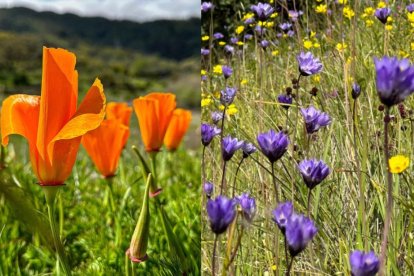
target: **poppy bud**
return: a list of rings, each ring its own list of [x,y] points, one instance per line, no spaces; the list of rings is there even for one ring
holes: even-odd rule
[[[148,244],[149,234],[150,219],[149,206],[149,194],[151,179],[151,174],[148,174],[145,192],[142,206],[138,221],[131,240],[130,246],[126,252],[131,261],[138,263],[145,261],[148,257],[146,253]]]

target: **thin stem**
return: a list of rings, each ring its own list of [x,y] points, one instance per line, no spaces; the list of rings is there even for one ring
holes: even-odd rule
[[[48,216],[55,247],[56,248],[58,260],[59,260],[65,274],[66,275],[71,275],[71,271],[67,262],[66,255],[65,255],[63,246],[60,239],[59,234],[57,231],[56,225],[54,217],[54,205],[56,194],[58,187],[57,185],[56,187],[50,186],[44,186],[44,189],[45,193],[48,212]]]
[[[215,235],[213,248],[212,263],[212,275],[214,276],[216,275],[215,271],[215,267],[216,251],[217,243],[218,239],[218,235],[216,233]]]
[[[308,193],[307,204],[307,215],[310,219],[311,209],[311,203],[310,205],[311,199],[311,191],[313,190],[309,189]]]
[[[223,192],[223,188],[225,185],[225,181],[226,167],[227,163],[225,160],[223,164],[222,177],[220,189],[220,194],[224,193]]]
[[[291,269],[292,269],[294,257],[292,257],[289,264],[288,269],[286,273],[286,276],[289,276],[290,274]]]
[[[288,252],[288,248],[286,247],[288,247],[287,242],[286,235],[284,235],[284,246],[285,254],[286,264],[288,264],[289,258]]]
[[[233,199],[235,195],[235,193],[236,181],[238,172],[239,172],[240,167],[243,162],[245,158],[243,156],[242,158],[238,164],[235,174],[234,181],[233,180],[232,194]]]
[[[237,254],[238,249],[239,249],[244,232],[244,228],[242,225],[241,231],[238,237],[234,250],[231,255],[230,259],[225,269],[228,269],[230,267],[234,260]]]
[[[221,144],[223,140],[224,124],[224,120],[226,112],[227,106],[224,106],[224,108],[222,116],[221,126],[220,139],[220,144]]]
[[[204,183],[206,179],[205,163],[205,152],[206,148],[207,147],[203,146],[202,155],[202,183]]]
[[[385,260],[387,253],[387,247],[388,235],[391,222],[393,201],[392,190],[392,175],[390,171],[389,164],[390,155],[389,150],[389,140],[388,133],[389,119],[390,121],[389,114],[389,107],[385,107],[384,128],[384,154],[387,173],[387,205],[386,207],[385,220],[381,247],[380,266],[380,275],[385,275]]]
[[[275,174],[274,171],[274,163],[275,162],[271,163],[271,170],[272,178],[276,197],[276,203],[279,203],[279,194],[277,185],[276,180]]]

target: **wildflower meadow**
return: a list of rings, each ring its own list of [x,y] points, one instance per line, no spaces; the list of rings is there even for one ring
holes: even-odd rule
[[[348,0],[326,1],[239,1],[231,4],[226,1],[202,2],[201,57],[202,125],[202,178],[203,186],[201,271],[207,275],[413,275],[414,267],[413,175],[412,165],[414,142],[413,106],[414,80],[414,5],[408,1],[368,1]]]

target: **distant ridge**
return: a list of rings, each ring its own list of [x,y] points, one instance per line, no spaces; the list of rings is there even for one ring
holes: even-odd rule
[[[64,40],[74,45],[83,41],[91,45],[115,47],[137,50],[144,53],[156,55],[175,60],[182,60],[190,57],[199,55],[200,43],[200,18],[193,18],[186,20],[159,20],[141,23],[124,20],[111,20],[101,17],[81,17],[77,15],[68,13],[64,14],[59,14],[52,12],[38,12],[27,8],[19,7],[12,8],[0,8],[0,30],[22,34],[33,34],[38,36],[47,41]]]

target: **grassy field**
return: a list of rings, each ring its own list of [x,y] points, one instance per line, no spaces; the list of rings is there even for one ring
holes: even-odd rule
[[[312,190],[310,217],[318,228],[318,232],[305,251],[296,258],[290,275],[350,275],[349,255],[353,250],[373,251],[379,257],[384,224],[387,199],[386,169],[384,159],[384,116],[376,90],[374,57],[389,56],[414,60],[413,21],[409,21],[408,13],[401,1],[390,1],[386,4],[378,1],[335,1],[343,4],[326,1],[302,1],[300,21],[294,21],[288,16],[286,7],[260,24],[248,5],[237,7],[233,18],[225,18],[233,23],[226,30],[221,27],[221,18],[210,17],[210,11],[203,14],[203,48],[212,47],[212,58],[204,57],[202,65],[207,78],[202,84],[202,122],[211,123],[210,113],[220,108],[220,93],[226,86],[238,89],[233,107],[238,111],[225,117],[224,133],[255,144],[259,148],[256,136],[271,129],[287,133],[291,142],[286,153],[275,165],[275,174],[282,197],[281,201],[289,200],[293,202],[295,211],[306,214],[308,192],[297,167],[299,162],[306,158],[322,159],[329,167],[332,173],[322,183]],[[247,192],[256,199],[257,213],[252,223],[248,223],[239,215],[226,232],[218,237],[216,273],[224,271],[223,265],[231,252],[238,248],[233,264],[226,271],[232,275],[284,275],[287,269],[283,247],[283,238],[272,218],[272,212],[277,206],[268,159],[259,150],[243,162],[235,179],[236,170],[242,154],[239,150],[227,165],[226,181],[228,189],[222,194],[232,197],[231,188],[235,182],[236,195]],[[411,166],[401,174],[393,174],[392,192],[394,200],[390,232],[387,246],[386,275],[412,275],[414,268],[414,223],[412,214],[414,210],[413,170]],[[399,154],[414,158],[414,128],[412,111],[414,100],[412,96],[398,107],[391,108],[389,149],[392,156]],[[296,97],[288,110],[282,107],[277,98],[289,87],[294,88],[292,80],[299,77],[297,55],[302,51],[309,51],[322,61],[323,69],[320,74],[301,77],[298,90],[292,89]],[[206,179],[216,184],[213,198],[218,195],[222,176],[222,163],[220,151],[220,138],[216,137],[206,151]],[[311,106],[328,113],[332,120],[330,125],[309,136],[304,129],[304,122],[298,108]],[[207,275],[211,275],[214,236],[210,228],[204,199],[202,210],[202,271]],[[392,9],[391,18],[383,25],[373,14],[376,8],[385,5]],[[213,66],[228,65],[234,71],[227,81],[219,72],[213,73]],[[351,95],[354,81],[361,85],[361,95],[355,101]],[[293,35],[284,34],[278,24],[290,22]],[[224,45],[231,45],[235,48],[233,56],[225,52]],[[212,34],[218,32],[225,34],[224,39],[213,39]],[[262,36],[253,30],[259,25],[266,30]],[[243,23],[249,16],[256,18],[256,23],[248,24]],[[258,43],[267,39],[269,46],[264,48]],[[239,248],[237,241],[243,228],[244,232]],[[245,39],[244,34],[252,34],[252,40]],[[231,37],[238,39],[239,43],[231,44]]]
[[[113,187],[114,209],[111,209],[108,193],[108,183],[97,172],[82,146],[72,175],[61,190],[57,203],[57,219],[73,275],[126,275],[129,264],[129,274],[132,274],[130,262],[125,258],[125,252],[129,245],[139,214],[145,188],[145,184],[141,176],[138,158],[131,149],[132,144],[143,148],[138,131],[138,122],[132,113],[130,139],[122,154],[117,175],[113,179]],[[23,138],[16,136],[10,140],[5,159],[7,167],[0,170],[0,226],[0,275],[23,275],[56,274],[56,259],[52,249],[52,243],[44,195],[33,174],[29,160],[27,143]],[[158,168],[160,183],[164,189],[163,193],[159,196],[173,224],[173,228],[187,252],[191,269],[190,274],[199,274],[200,260],[200,218],[199,214],[200,180],[199,154],[194,141],[198,125],[197,114],[194,114],[194,120],[181,148],[173,153],[164,151],[159,154]],[[180,268],[175,255],[171,255],[155,204],[150,202],[150,236],[148,252],[149,257],[148,261],[134,267],[134,274],[163,275],[178,275]]]

